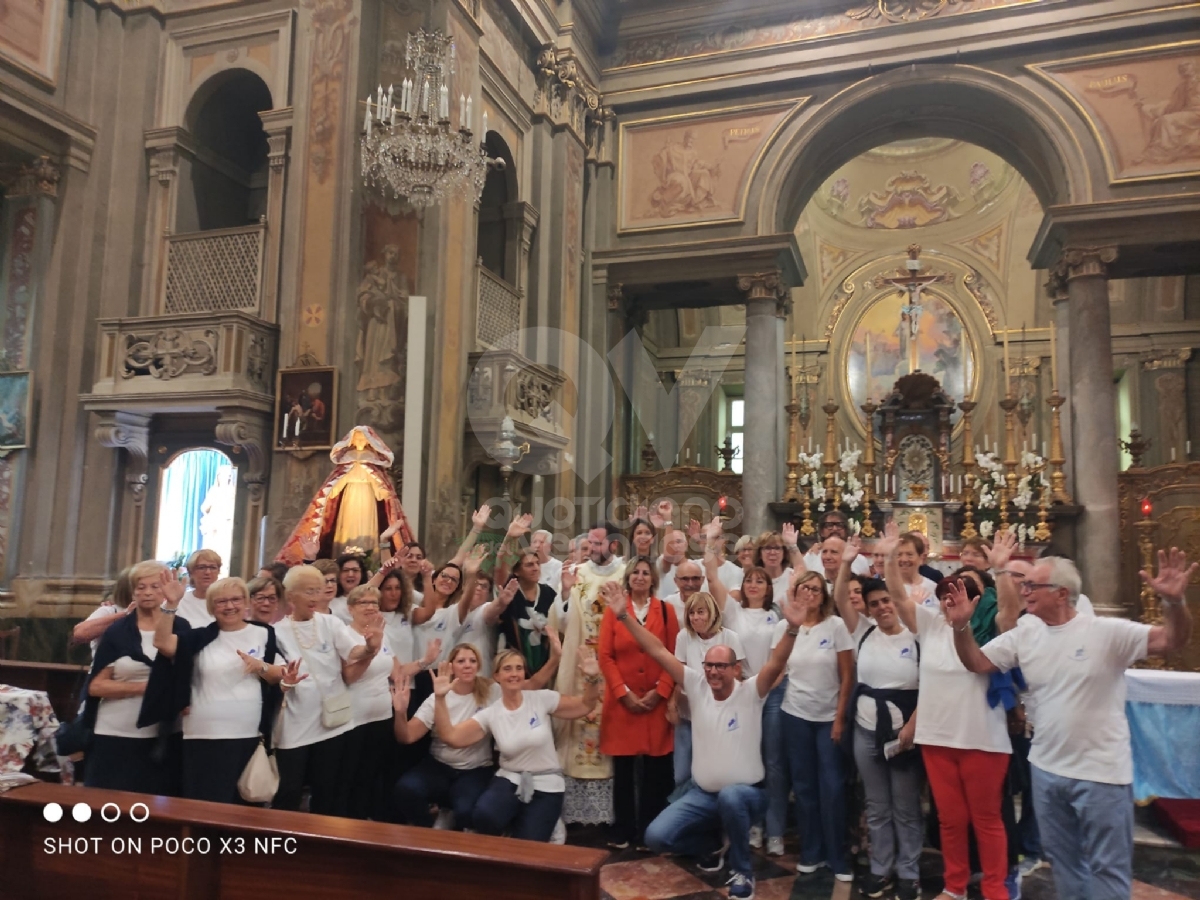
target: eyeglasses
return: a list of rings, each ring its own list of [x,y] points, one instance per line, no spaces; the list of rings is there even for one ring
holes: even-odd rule
[[[678,582],[698,582],[703,580],[703,576],[677,576],[675,580]]]
[[[1022,581],[1017,584],[1019,593],[1027,594],[1040,589],[1055,589],[1061,587],[1054,583],[1039,583],[1027,581]]]
[[[216,572],[220,570],[220,566],[211,564],[200,564],[192,567],[191,571],[202,572]]]
[[[735,664],[726,662],[706,662],[701,663],[706,671],[721,671],[732,668]]]
[[[278,597],[274,594],[266,595],[268,594],[254,594],[251,598],[252,602],[267,602],[274,603],[278,602]]]
[[[324,578],[324,583],[327,585],[337,585],[337,575],[331,575]]]
[[[213,599],[213,607],[229,607],[239,605],[244,601],[239,597],[237,598],[231,598]]]
[[[809,593],[820,594],[824,592],[820,585],[810,583],[800,585],[796,588],[797,592],[801,591]]]

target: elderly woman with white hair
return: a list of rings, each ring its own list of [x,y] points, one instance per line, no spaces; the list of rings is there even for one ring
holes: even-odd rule
[[[377,609],[369,616],[361,641],[354,631],[335,616],[317,614],[325,590],[324,575],[312,566],[295,566],[285,576],[284,587],[292,612],[275,627],[280,650],[286,659],[297,665],[298,683],[286,686],[276,751],[280,783],[272,805],[274,809],[299,810],[304,786],[311,787],[310,812],[327,815],[343,815],[348,812],[351,751],[350,733],[354,727],[353,703],[347,686],[365,675],[382,649],[383,623]]]
[[[155,658],[137,726],[173,721],[183,712],[182,797],[228,803],[240,802],[236,784],[260,739],[269,743],[280,683],[293,685],[299,676],[294,664],[277,664],[278,648],[273,627],[246,619],[250,594],[241,578],[220,579],[206,589],[205,604],[214,621],[203,628],[191,628],[176,615],[184,595],[184,584],[164,570],[160,576],[164,600],[154,634]]]
[[[85,723],[94,731],[88,754],[85,785],[91,787],[169,795],[177,789],[178,746],[160,738],[159,728],[155,723],[139,729],[137,721],[156,651],[154,639],[159,621],[164,615],[160,608],[163,601],[162,578],[167,568],[160,563],[151,560],[138,563],[128,571],[133,593],[132,614],[119,616],[101,637],[86,688],[87,699],[83,714]]]

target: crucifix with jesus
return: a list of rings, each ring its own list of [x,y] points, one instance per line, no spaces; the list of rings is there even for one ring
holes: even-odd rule
[[[917,339],[920,319],[923,312],[921,301],[921,293],[928,286],[937,283],[949,281],[951,277],[945,274],[933,274],[921,275],[920,246],[912,243],[908,248],[908,258],[895,276],[889,277],[879,276],[876,280],[877,286],[891,285],[903,291],[905,302],[901,309],[901,332],[905,339],[910,374],[919,369],[919,348]]]

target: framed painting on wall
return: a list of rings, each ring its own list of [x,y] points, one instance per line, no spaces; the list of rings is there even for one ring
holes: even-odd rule
[[[29,427],[32,394],[31,385],[31,373],[27,371],[0,372],[0,451],[29,448]]]
[[[56,83],[59,54],[65,13],[68,4],[59,0],[24,0],[20,2],[0,3],[0,58],[52,86]]]
[[[337,367],[308,366],[278,370],[277,377],[274,425],[274,445],[277,450],[314,450],[331,448],[336,417]]]

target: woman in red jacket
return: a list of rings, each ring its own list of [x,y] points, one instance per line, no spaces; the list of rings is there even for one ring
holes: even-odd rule
[[[672,755],[673,733],[665,713],[675,683],[639,645],[626,628],[620,627],[609,610],[605,612],[600,629],[598,661],[605,681],[600,742],[600,751],[612,757],[614,770],[613,797],[615,822],[610,847],[623,850],[633,843],[640,848],[645,827],[667,806],[667,799],[674,784]],[[652,559],[638,555],[626,567],[623,582],[629,599],[628,612],[673,652],[679,628],[673,609],[654,596],[659,584]]]

